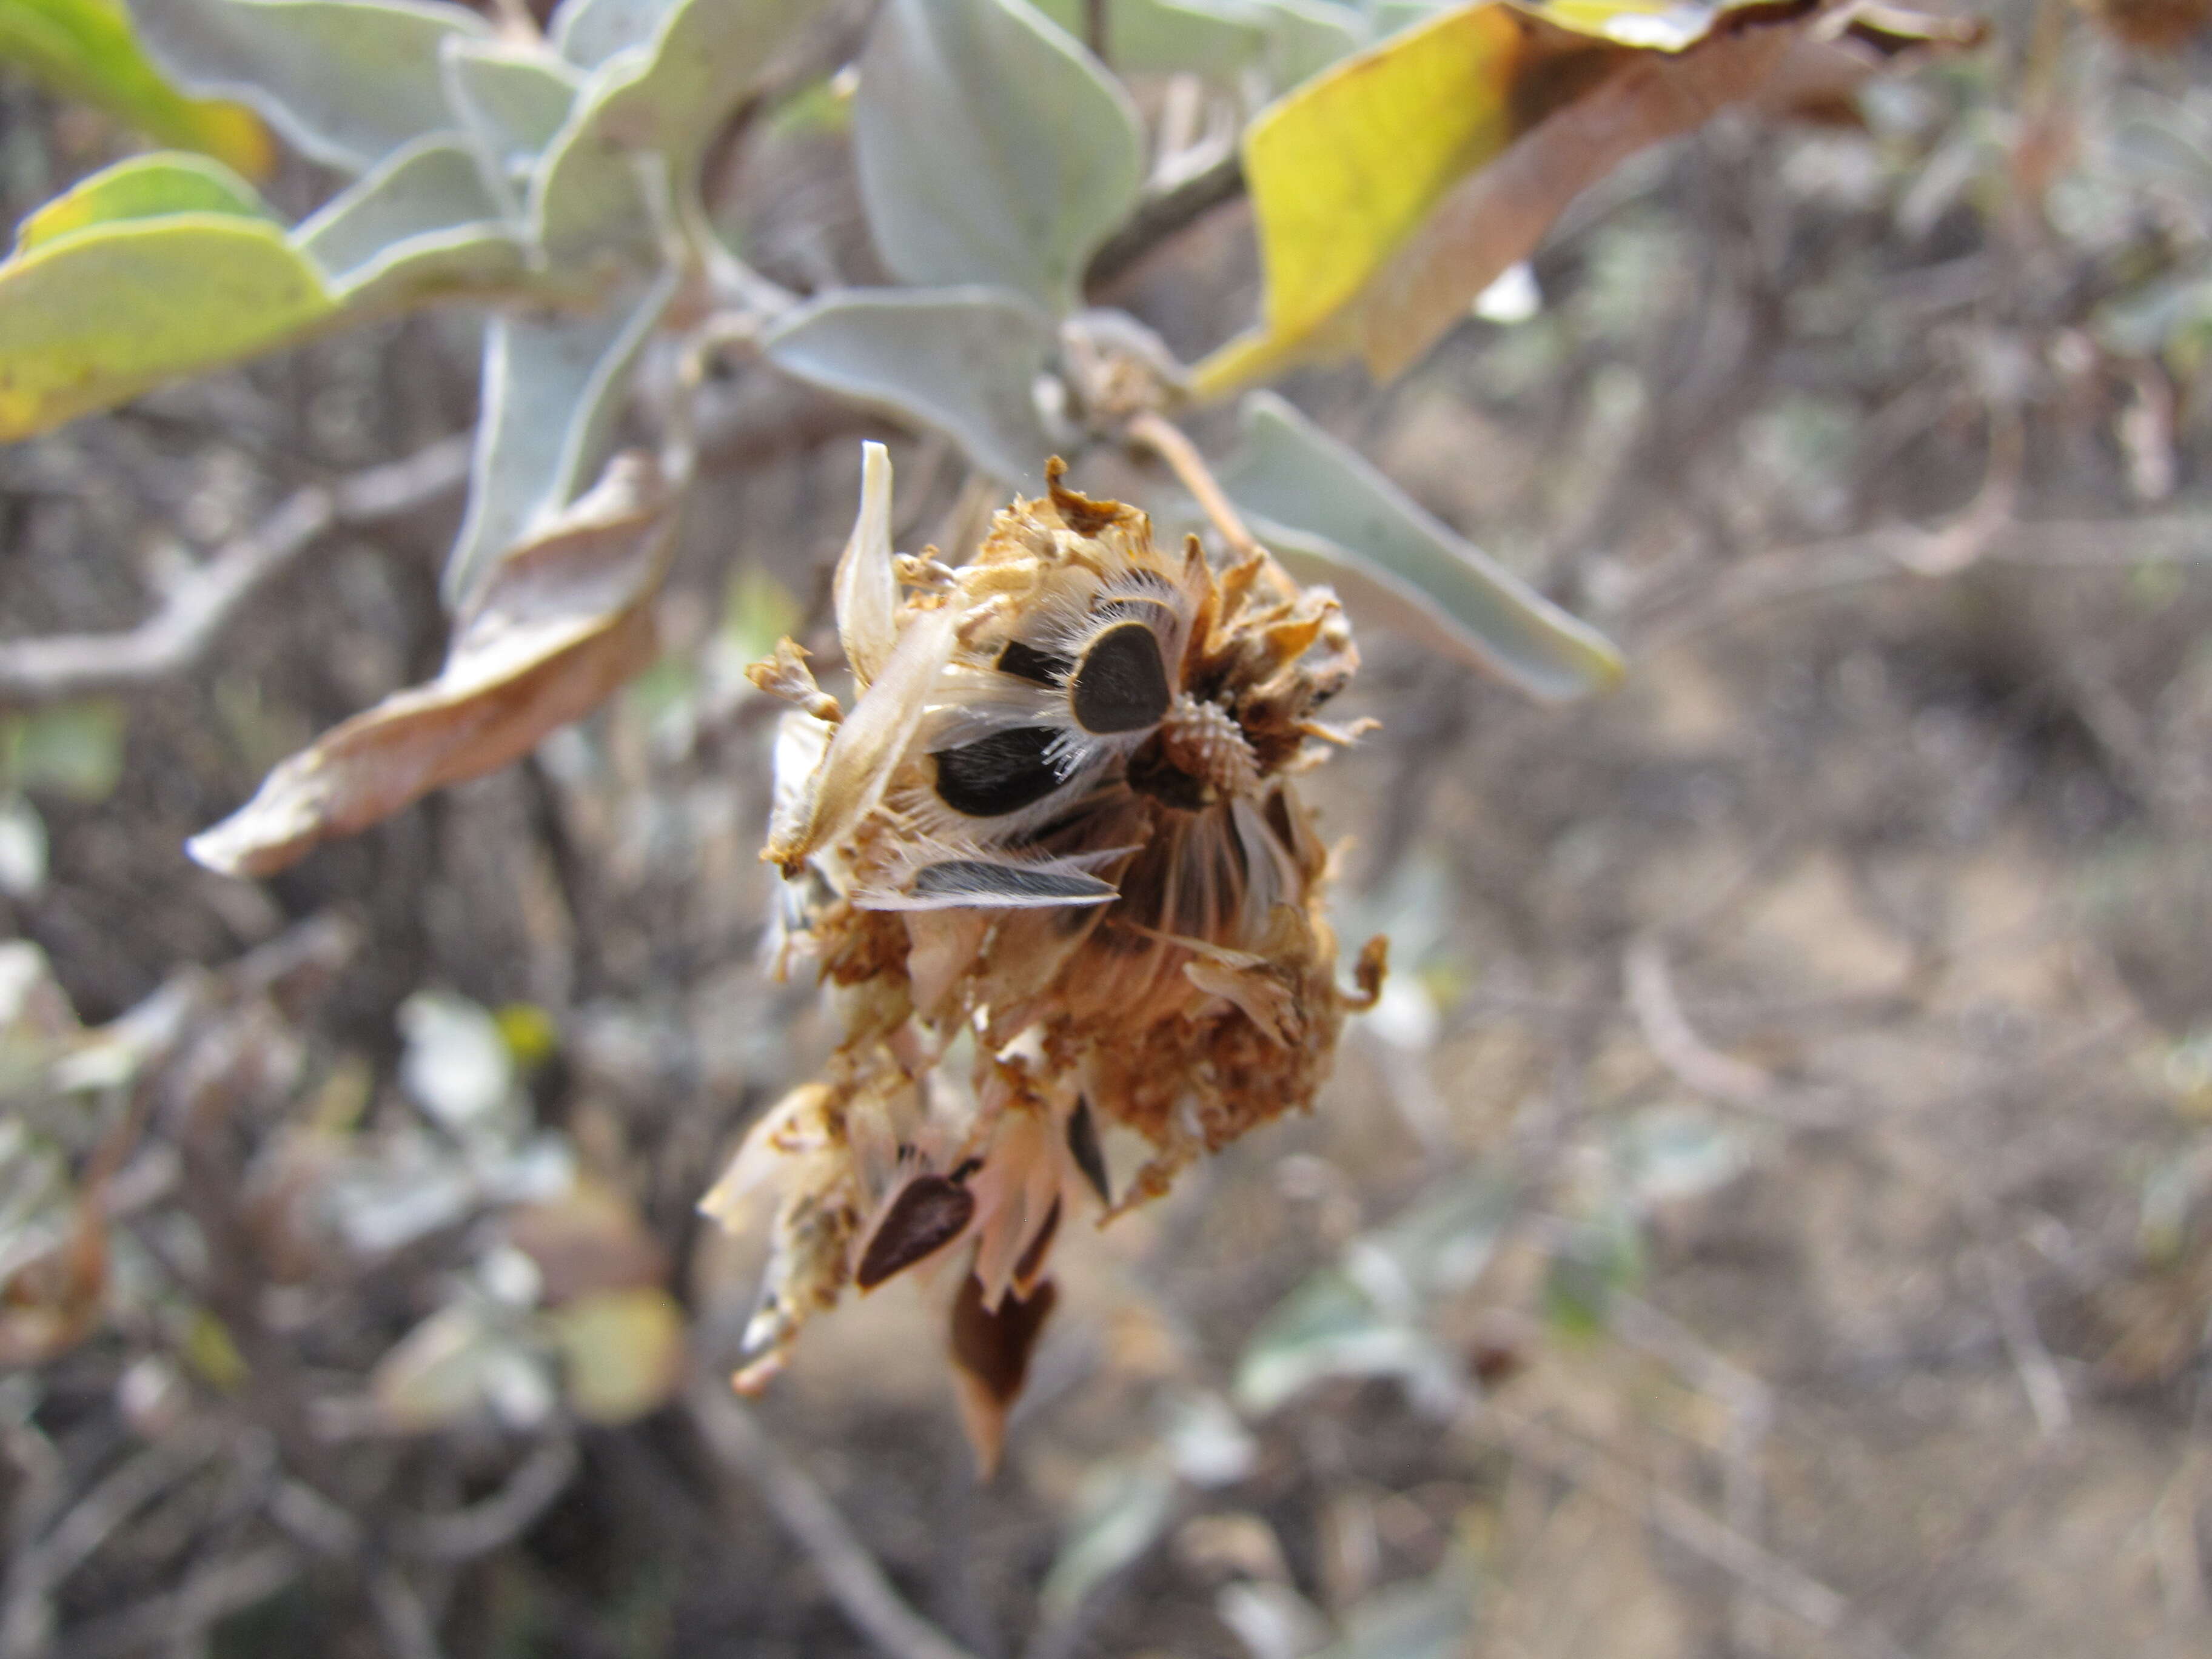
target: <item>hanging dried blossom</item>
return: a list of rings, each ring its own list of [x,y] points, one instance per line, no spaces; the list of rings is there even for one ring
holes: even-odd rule
[[[702,1208],[732,1228],[772,1203],[772,1257],[739,1387],[764,1384],[808,1316],[920,1264],[964,1259],[951,1334],[966,1426],[987,1467],[1055,1293],[1046,1275],[1056,1232],[1080,1207],[1115,1213],[1159,1194],[1188,1160],[1311,1100],[1327,1071],[1344,1012],[1371,1002],[1383,970],[1380,939],[1360,957],[1357,994],[1341,990],[1322,897],[1330,860],[1289,780],[1354,735],[1316,718],[1356,671],[1358,654],[1334,594],[1297,585],[1264,550],[1215,570],[1194,538],[1172,552],[1155,547],[1145,514],[1065,489],[1055,461],[1048,495],[1001,510],[974,560],[960,568],[891,553],[888,458],[868,447],[860,518],[835,575],[838,627],[858,696],[849,711],[818,688],[792,641],[750,672],[758,685],[794,704],[779,728],[769,858],[786,878],[771,943],[775,972],[811,957],[835,996],[844,1033],[823,1078],[794,1090],[755,1126]],[[1101,1149],[1102,1119],[1137,1133],[1150,1155],[1117,1194]]]

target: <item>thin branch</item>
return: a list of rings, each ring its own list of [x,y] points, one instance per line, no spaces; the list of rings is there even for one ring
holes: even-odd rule
[[[2041,1339],[2018,1269],[2008,1251],[1992,1244],[1981,1253],[2002,1338],[2015,1369],[2041,1437],[2047,1441],[2063,1436],[2071,1425],[2072,1415],[2067,1390],[2056,1363]]]
[[[229,544],[173,593],[161,610],[131,630],[107,634],[52,635],[0,643],[0,704],[37,702],[155,686],[198,666],[249,599],[334,528],[365,526],[420,508],[461,486],[468,472],[470,440],[457,435],[440,441],[404,459],[362,472],[332,485],[311,486],[296,492],[257,526]]]
[[[1546,1425],[1486,1400],[1460,1421],[1462,1431],[1500,1447],[1555,1479],[1565,1480],[1646,1521],[1678,1545],[1730,1574],[1767,1603],[1840,1646],[1881,1659],[1899,1659],[1900,1650],[1893,1642],[1855,1618],[1846,1597],[1709,1515],[1698,1506],[1597,1449],[1571,1439]]]
[[[1624,952],[1623,977],[1626,1003],[1650,1050],[1674,1079],[1705,1099],[1796,1127],[1835,1127],[1836,1115],[1785,1098],[1772,1078],[1762,1069],[1712,1047],[1692,1025],[1676,994],[1662,945],[1648,933],[1634,939]]]
[[[2191,1442],[2179,1467],[2163,1490],[2147,1522],[2156,1569],[2169,1621],[2182,1626],[2203,1618],[2212,1607],[2212,1595],[2208,1595],[2196,1519],[2205,1461],[2201,1435]]]
[[[543,45],[544,36],[526,0],[495,0],[494,9],[501,34],[520,46]]]
[[[390,1659],[444,1659],[435,1629],[421,1595],[396,1567],[387,1565],[371,1573],[368,1588],[369,1603]]]
[[[41,1538],[16,1552],[7,1573],[4,1613],[0,1616],[0,1651],[4,1659],[27,1659],[46,1651],[52,1637],[52,1595],[56,1589],[127,1520],[171,1486],[194,1474],[223,1449],[223,1435],[211,1425],[199,1425],[158,1442],[98,1480]]]
[[[1648,1046],[1662,1064],[1684,1085],[1704,1097],[1754,1109],[1765,1107],[1774,1086],[1772,1079],[1759,1068],[1712,1048],[1692,1029],[1676,996],[1662,945],[1656,938],[1644,934],[1632,942],[1624,953],[1623,978],[1628,1003]]]
[[[288,1477],[280,1481],[265,1506],[268,1517],[289,1537],[316,1554],[338,1559],[357,1556],[362,1546],[362,1528],[350,1513],[301,1480]]]
[[[1105,290],[1160,246],[1215,209],[1243,194],[1246,187],[1240,155],[1233,150],[1215,163],[1162,191],[1141,199],[1128,222],[1098,248],[1084,272],[1083,287],[1086,295]]]
[[[1726,1410],[1729,1424],[1722,1448],[1723,1515],[1727,1528],[1755,1545],[1760,1543],[1766,1494],[1757,1460],[1774,1419],[1773,1396],[1765,1382],[1711,1347],[1696,1333],[1657,1309],[1631,1296],[1617,1293],[1608,1303],[1608,1324],[1618,1339],[1668,1365],[1691,1387]],[[1731,1612],[1740,1645],[1755,1651],[1770,1650],[1775,1644],[1761,1634],[1768,1609],[1747,1588],[1740,1584]]]
[[[704,1377],[688,1391],[691,1414],[710,1448],[724,1465],[749,1483],[787,1532],[805,1551],[842,1611],[886,1659],[975,1659],[907,1604],[818,1486],[773,1443],[752,1414],[717,1377]]]
[[[543,1514],[566,1486],[578,1467],[578,1455],[573,1442],[565,1437],[543,1443],[520,1466],[501,1490],[488,1498],[447,1514],[407,1518],[393,1528],[393,1546],[410,1554],[451,1561],[465,1561],[489,1553],[520,1536]]]
[[[1911,559],[1929,532],[1911,526],[1895,526],[1773,552],[1746,562],[1723,574],[1705,592],[1679,606],[1661,605],[1630,634],[1632,651],[1643,655],[1740,621],[1750,614],[1843,589],[1887,580],[1929,578],[1913,570]],[[2045,568],[2128,569],[2142,564],[2212,562],[2212,514],[2200,511],[2116,520],[2012,522],[1993,534],[1977,563]]]
[[[1157,413],[1148,410],[1132,417],[1126,428],[1128,440],[1152,452],[1165,462],[1239,559],[1263,556],[1265,552],[1224,491],[1197,446],[1180,428]]]
[[[179,1590],[70,1632],[69,1659],[116,1659],[160,1644],[187,1644],[229,1615],[268,1598],[290,1583],[301,1571],[298,1555],[289,1545],[273,1544],[198,1569]]]

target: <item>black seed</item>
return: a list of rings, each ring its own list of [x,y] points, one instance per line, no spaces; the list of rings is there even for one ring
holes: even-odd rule
[[[1060,653],[1039,650],[1015,639],[1005,645],[995,664],[997,670],[1041,685],[1056,686],[1062,683],[1073,666],[1073,659]]]
[[[1020,1393],[1039,1334],[1056,1301],[1056,1289],[1048,1281],[1037,1285],[1027,1298],[1008,1291],[994,1313],[983,1308],[981,1283],[970,1273],[956,1299],[951,1317],[952,1351],[956,1364],[972,1378],[991,1401],[1003,1411]]]
[[[922,1174],[912,1179],[894,1200],[868,1243],[854,1278],[860,1290],[868,1291],[933,1253],[960,1233],[973,1215],[975,1200],[964,1187],[941,1175]]]
[[[1094,733],[1115,733],[1139,730],[1158,724],[1173,701],[1157,634],[1146,623],[1129,622],[1111,626],[1095,641],[1078,666],[1071,685],[1073,709],[1079,724]]]
[[[1096,1124],[1086,1098],[1080,1097],[1068,1121],[1066,1136],[1072,1157],[1103,1204],[1111,1205],[1110,1176],[1097,1135]]]
[[[1061,1208],[1059,1198],[1055,1195],[1042,1224],[1014,1267],[1012,1282],[1017,1292],[1025,1296],[1031,1292],[1044,1270],[1060,1218]]]
[[[951,809],[972,817],[988,817],[1015,812],[1043,799],[1060,785],[1060,776],[1046,756],[1056,735],[1048,727],[1019,727],[997,732],[963,746],[936,752],[937,793]]]

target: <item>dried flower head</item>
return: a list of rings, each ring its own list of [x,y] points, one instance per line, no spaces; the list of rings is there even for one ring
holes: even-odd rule
[[[1357,994],[1341,991],[1321,898],[1329,862],[1290,779],[1352,736],[1316,717],[1355,672],[1358,655],[1334,595],[1297,584],[1263,551],[1215,570],[1194,537],[1172,552],[1155,547],[1145,514],[1067,490],[1054,462],[1048,495],[1001,510],[973,562],[959,568],[891,553],[888,459],[868,447],[860,518],[835,576],[837,623],[859,695],[849,712],[818,688],[792,641],[750,672],[757,684],[794,704],[779,727],[769,858],[786,877],[772,945],[775,971],[811,957],[838,1001],[844,1034],[823,1078],[793,1091],[755,1126],[702,1208],[732,1227],[765,1195],[775,1202],[771,1262],[740,1388],[763,1384],[809,1315],[921,1263],[966,1256],[951,1334],[966,1423],[987,1466],[1054,1293],[1046,1276],[1056,1231],[1080,1206],[1114,1213],[1158,1194],[1189,1159],[1310,1100],[1328,1068],[1344,1011],[1371,1000],[1383,969],[1379,939],[1362,955]],[[1117,1195],[1101,1152],[1101,1118],[1141,1135],[1151,1156]]]

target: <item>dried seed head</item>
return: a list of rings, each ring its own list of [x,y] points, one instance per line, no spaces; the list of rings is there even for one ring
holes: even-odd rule
[[[953,1323],[965,1419],[988,1461],[1052,1298],[1049,1254],[1065,1217],[1090,1200],[1114,1213],[1158,1194],[1186,1161],[1310,1100],[1328,1069],[1344,1012],[1373,996],[1381,957],[1364,956],[1359,994],[1340,991],[1321,892],[1328,861],[1289,779],[1346,737],[1319,722],[1317,711],[1354,673],[1358,658],[1333,593],[1297,585],[1264,554],[1216,573],[1194,542],[1164,553],[1141,512],[1065,489],[1055,461],[1048,495],[1001,510],[972,562],[956,569],[895,557],[888,541],[889,465],[871,455],[860,521],[837,569],[838,622],[862,686],[842,720],[788,647],[754,678],[794,704],[780,737],[769,855],[786,873],[771,960],[811,957],[837,994],[845,1035],[823,1079],[797,1090],[757,1125],[704,1207],[731,1225],[760,1190],[776,1194],[769,1285],[748,1337],[769,1355],[744,1375],[763,1381],[809,1313],[958,1249],[970,1252]],[[1151,1153],[1115,1199],[1100,1123],[1134,1132]]]

